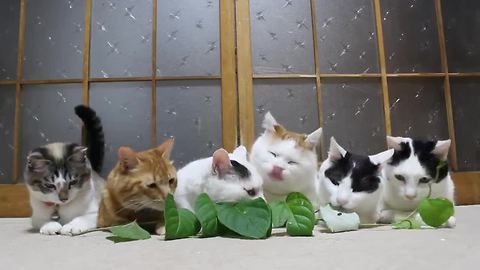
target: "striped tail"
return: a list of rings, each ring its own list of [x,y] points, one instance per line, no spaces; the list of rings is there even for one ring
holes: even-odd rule
[[[81,118],[83,122],[87,132],[88,157],[92,166],[93,170],[100,174],[103,164],[105,152],[105,137],[102,126],[101,119],[97,116],[95,111],[89,107],[84,105],[79,105],[75,107],[75,112],[77,116]]]

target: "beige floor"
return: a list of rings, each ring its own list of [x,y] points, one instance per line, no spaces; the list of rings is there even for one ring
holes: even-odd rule
[[[165,241],[158,237],[144,241],[115,244],[105,239],[106,233],[94,233],[77,237],[45,236],[29,232],[29,219],[0,219],[0,269],[10,270],[31,269],[71,270],[128,269],[154,269],[158,270],[171,269],[285,269],[293,270],[310,269],[400,269],[404,270],[423,269],[480,269],[480,206],[457,207],[457,227],[453,229],[423,230],[391,230],[387,228],[379,228],[338,234],[316,233],[315,237],[305,238],[293,238],[278,234],[266,240],[245,240],[220,238]]]

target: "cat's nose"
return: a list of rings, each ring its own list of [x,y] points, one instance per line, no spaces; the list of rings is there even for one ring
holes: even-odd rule
[[[416,195],[414,195],[406,194],[405,197],[410,200],[414,200],[416,197]]]
[[[337,203],[341,206],[343,206],[348,203],[348,199],[346,198],[337,198]]]

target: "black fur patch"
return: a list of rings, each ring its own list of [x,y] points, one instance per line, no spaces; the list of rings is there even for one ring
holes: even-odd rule
[[[251,174],[249,170],[244,166],[238,162],[234,160],[231,160],[232,168],[235,172],[237,174],[241,177],[239,178],[246,178],[250,177]]]
[[[426,170],[429,176],[433,179],[438,183],[446,177],[449,171],[448,166],[442,166],[439,170],[437,176],[437,168],[441,162],[439,158],[432,153],[435,148],[437,141],[429,141],[413,140],[413,146],[415,155],[417,156],[420,163]],[[439,177],[436,179],[434,178]]]
[[[368,157],[354,154],[347,152],[345,156],[338,161],[334,162],[333,166],[325,171],[325,175],[334,185],[339,185],[343,178],[344,178],[351,173],[352,183],[351,185],[353,192],[366,192],[371,193],[378,189],[380,181],[379,174],[379,166],[371,163]]]
[[[93,170],[100,173],[102,168],[104,159],[105,151],[105,137],[101,121],[101,119],[97,116],[95,111],[89,107],[83,105],[79,105],[75,107],[75,112],[82,120],[86,129],[87,135],[88,157],[91,163]]]
[[[409,144],[404,142],[403,142],[401,143],[400,144],[401,150],[395,150],[390,162],[388,163],[393,166],[394,166],[399,164],[400,162],[409,158],[411,154],[411,150]]]

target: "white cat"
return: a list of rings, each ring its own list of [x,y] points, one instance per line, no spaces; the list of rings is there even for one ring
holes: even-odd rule
[[[449,173],[448,166],[439,166],[442,162],[446,162],[451,142],[450,140],[436,141],[429,141],[413,140],[410,138],[387,136],[387,142],[389,147],[394,149],[395,153],[384,169],[385,180],[384,178],[385,191],[383,198],[384,204],[380,221],[384,223],[390,223],[398,219],[406,216],[416,209],[421,200],[425,198],[430,194],[430,198],[446,198],[454,202],[454,184]],[[453,216],[448,221],[446,225],[450,227],[454,227],[456,222]]]
[[[205,192],[214,202],[234,202],[246,199],[250,199],[259,197],[263,197],[262,184],[262,180],[255,167],[247,161],[247,149],[243,146],[238,146],[231,155],[225,149],[219,149],[214,152],[213,156],[191,162],[177,172],[178,184],[174,196],[178,207],[194,210],[196,200],[198,195]]]
[[[316,148],[322,133],[321,127],[308,135],[295,133],[287,130],[274,119],[270,112],[266,113],[263,123],[265,131],[255,142],[252,147],[251,154],[251,161],[256,167],[263,179],[263,185],[265,196],[268,201],[283,201],[290,192],[300,192],[307,196],[314,206],[318,209],[318,182],[316,178],[318,164]]]
[[[392,149],[379,153],[375,155],[367,156],[353,154],[347,151],[338,144],[332,136],[330,142],[330,147],[327,160],[323,162],[319,170],[318,176],[320,183],[320,188],[319,192],[321,204],[323,206],[330,203],[333,207],[345,212],[355,212],[359,215],[361,223],[366,224],[375,223],[379,217],[382,191],[381,172],[382,165],[395,153]]]

